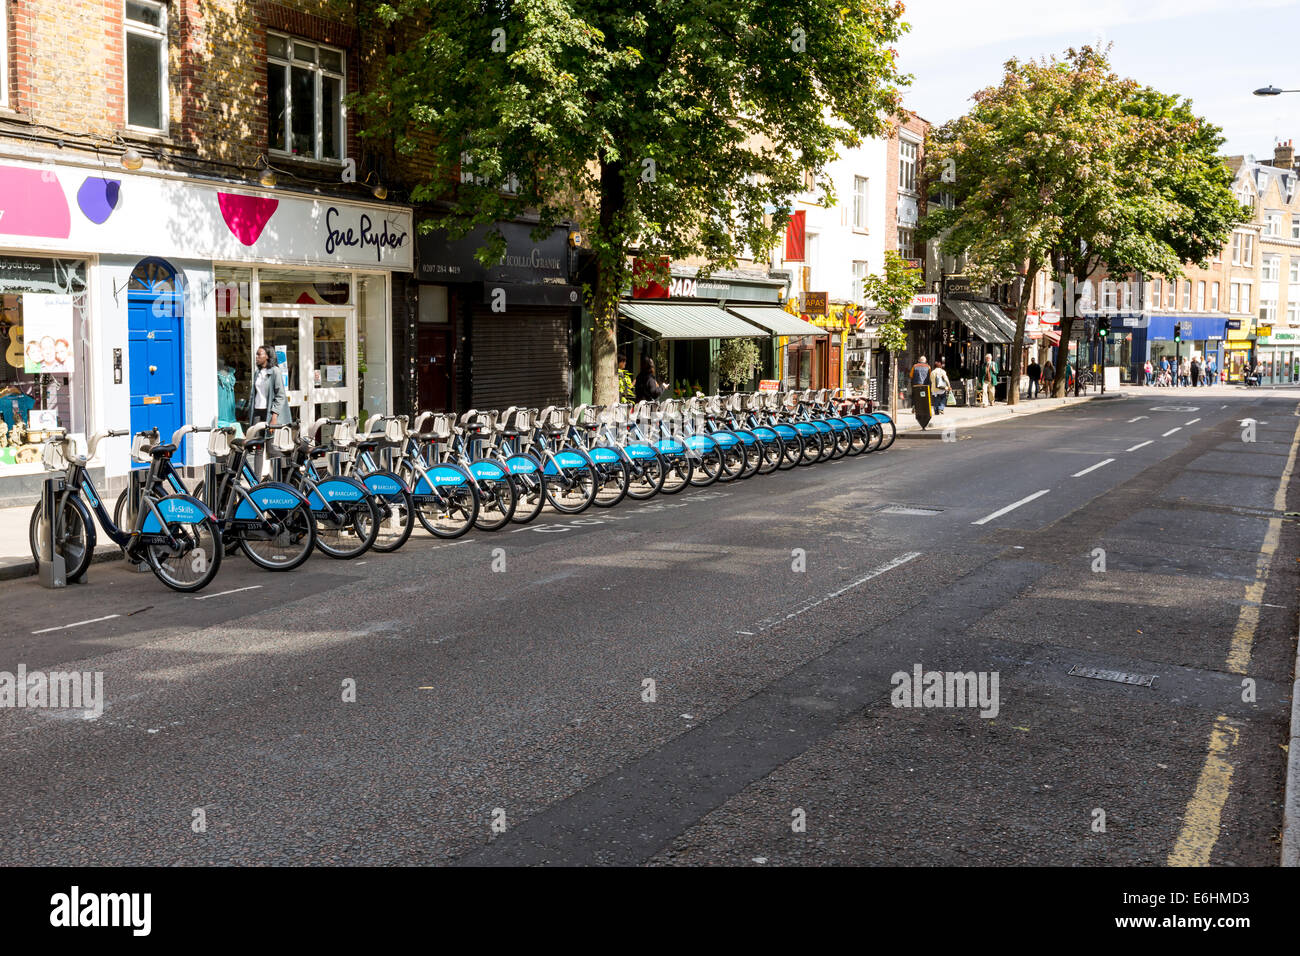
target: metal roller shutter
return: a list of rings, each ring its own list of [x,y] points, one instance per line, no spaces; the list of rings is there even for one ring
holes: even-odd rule
[[[471,393],[472,407],[480,409],[505,408],[510,406],[541,407],[548,405],[567,405],[569,400],[569,317],[568,310],[512,308],[508,316],[492,313],[487,307],[475,307],[472,318],[472,368]]]

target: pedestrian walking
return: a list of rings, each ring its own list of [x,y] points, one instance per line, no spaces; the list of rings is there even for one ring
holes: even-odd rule
[[[262,344],[256,351],[257,368],[250,386],[249,406],[251,410],[250,425],[265,421],[270,426],[292,423],[292,418],[289,408],[287,386],[273,350]]]
[[[1180,363],[1178,371],[1180,385],[1184,387],[1188,386],[1190,382],[1190,374],[1188,360],[1184,358]]]
[[[1199,387],[1200,383],[1201,369],[1200,362],[1194,356],[1189,365],[1190,381],[1192,387]]]
[[[928,384],[931,372],[931,368],[927,361],[926,356],[921,355],[909,371],[909,383],[914,386]]]
[[[1143,368],[1144,374],[1144,382],[1146,386],[1151,386],[1153,382],[1153,367],[1151,361],[1148,359],[1145,363]]]
[[[1050,390],[1054,387],[1055,371],[1053,361],[1049,358],[1044,362],[1042,375],[1043,387],[1049,391],[1049,397],[1051,393]]]
[[[935,414],[940,415],[944,414],[948,398],[951,392],[951,384],[944,367],[943,360],[936,359],[930,377]]]
[[[981,374],[981,403],[988,407],[992,407],[995,403],[995,388],[998,372],[997,366],[991,354],[986,354],[983,368]]]
[[[1206,362],[1206,379],[1205,384],[1208,386],[1217,383],[1217,368],[1215,360],[1213,356],[1208,356]]]
[[[1159,365],[1159,375],[1158,384],[1163,385],[1161,386],[1168,384],[1167,380],[1169,368],[1169,364],[1167,358],[1162,355]]]
[[[1035,398],[1038,394],[1042,369],[1035,358],[1028,366],[1026,371],[1029,380],[1028,391],[1029,400]]]
[[[642,361],[639,373],[634,383],[634,396],[636,401],[656,401],[665,389],[664,384],[658,381],[656,377],[655,362],[646,356]]]

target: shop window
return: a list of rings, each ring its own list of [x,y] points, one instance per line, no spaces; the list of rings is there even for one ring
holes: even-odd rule
[[[387,413],[389,372],[388,348],[389,336],[387,321],[387,278],[382,275],[362,275],[356,277],[358,314],[357,319],[358,340],[357,347],[358,377],[361,390],[358,403],[360,424],[363,428],[370,416]]]
[[[216,297],[217,344],[218,420],[222,426],[248,420],[247,400],[250,392],[253,369],[253,359],[252,270],[245,268],[218,268],[214,270]]]
[[[155,131],[166,131],[168,70],[167,57],[167,10],[165,4],[156,0],[125,0],[125,65],[127,125],[134,128]]]
[[[343,160],[346,137],[344,121],[345,73],[344,53],[340,50],[273,33],[267,33],[268,125],[269,148],[273,151],[311,158],[338,161]]]
[[[69,260],[4,257],[0,259],[0,346],[5,358],[0,364],[0,476],[8,470],[35,471],[40,469],[40,444],[51,430],[84,434],[88,422],[90,343],[85,263]]]
[[[351,286],[349,273],[326,273],[281,269],[261,269],[259,273],[259,299],[261,303],[289,305],[351,305]]]

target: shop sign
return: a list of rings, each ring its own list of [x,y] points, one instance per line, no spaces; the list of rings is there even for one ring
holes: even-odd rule
[[[760,380],[759,385],[759,392],[775,392],[779,390],[779,380]]]
[[[801,296],[800,311],[804,314],[812,316],[826,316],[828,312],[828,292],[803,292]]]
[[[1273,332],[1271,326],[1261,325],[1257,327],[1257,336],[1266,338],[1272,336]]]
[[[540,240],[532,239],[532,225],[516,222],[498,222],[477,227],[459,239],[452,240],[445,231],[437,230],[419,238],[419,274],[420,279],[437,282],[497,282],[526,284],[550,281],[568,282],[568,230],[561,228],[552,229]],[[500,232],[506,243],[502,256],[490,265],[482,265],[477,254],[484,245],[488,233],[494,229]]]
[[[1231,319],[1225,321],[1225,329],[1230,330],[1239,330],[1241,327],[1241,319]]]
[[[413,222],[409,208],[251,191],[239,188],[61,164],[27,164],[16,161],[0,164],[0,242],[8,246],[59,252],[86,252],[335,267],[350,266],[410,271],[413,264]]]

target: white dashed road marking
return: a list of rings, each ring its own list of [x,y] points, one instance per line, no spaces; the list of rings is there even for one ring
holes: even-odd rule
[[[1043,489],[1028,496],[989,515],[979,520],[972,522],[973,525],[982,525],[1006,514],[1013,510],[1050,492],[1051,489]]]
[[[105,616],[60,626],[46,628],[31,632],[33,635],[46,633],[64,629],[68,629],[93,623],[109,620],[119,617],[121,615],[115,614]]]
[[[1113,462],[1116,459],[1109,458],[1072,475],[1075,478],[1080,477]]]

